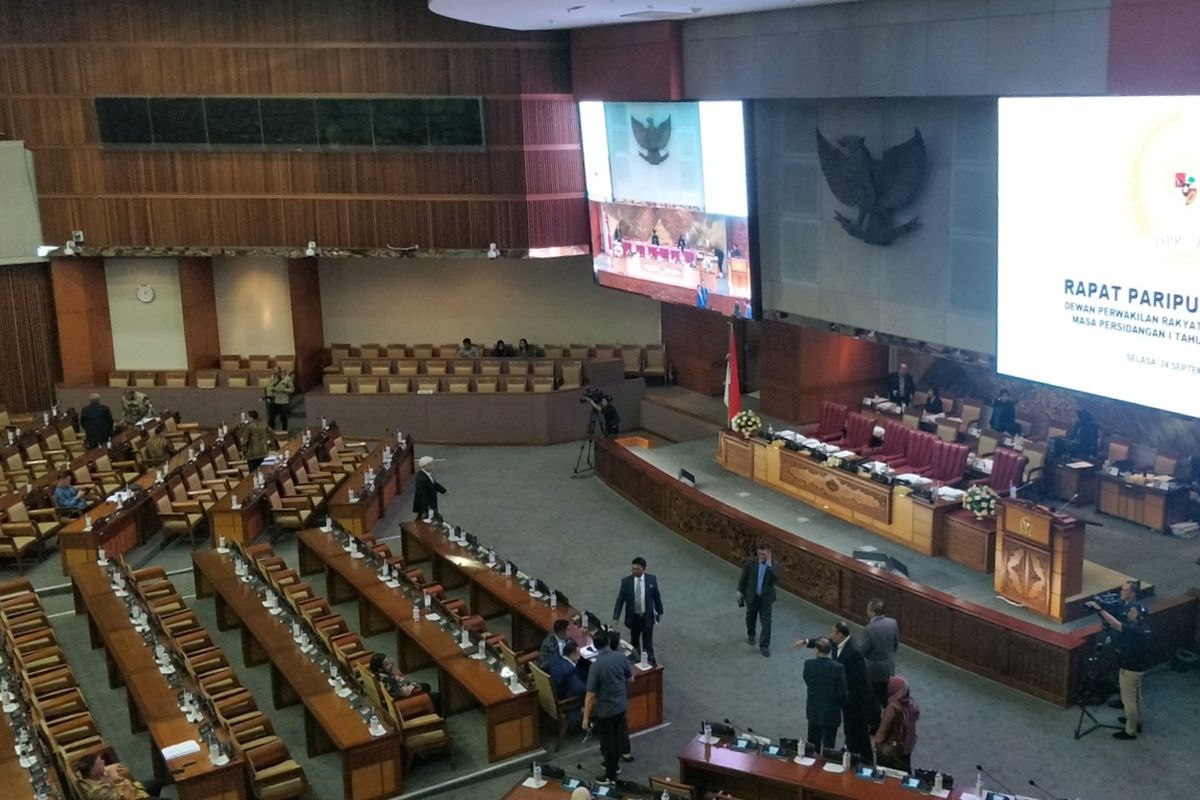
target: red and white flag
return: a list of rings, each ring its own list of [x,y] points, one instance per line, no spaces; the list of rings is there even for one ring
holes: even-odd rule
[[[729,335],[729,352],[727,358],[724,394],[724,403],[728,409],[727,418],[729,422],[741,411],[741,398],[736,341],[733,326],[730,322]]]

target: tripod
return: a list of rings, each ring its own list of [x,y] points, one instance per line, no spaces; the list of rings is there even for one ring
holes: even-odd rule
[[[592,409],[589,414],[588,426],[585,438],[581,443],[572,477],[578,477],[594,471],[594,462],[593,457],[595,436],[598,425],[598,413]]]
[[[1101,723],[1087,705],[1094,692],[1101,654],[1106,645],[1105,639],[1099,640],[1093,653],[1085,658],[1084,673],[1078,695],[1078,704],[1080,712],[1074,732],[1074,739],[1078,740],[1099,729],[1104,728],[1119,730],[1123,730],[1122,726]],[[1084,722],[1085,718],[1091,723],[1085,730]]]

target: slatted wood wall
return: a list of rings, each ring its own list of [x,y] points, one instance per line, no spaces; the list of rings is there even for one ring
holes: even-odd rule
[[[571,93],[568,39],[565,33],[522,33],[466,25],[431,14],[423,0],[198,0],[189,4],[149,0],[0,0],[0,128],[34,150],[45,241],[64,241],[72,229],[84,229],[90,245],[127,246],[301,247],[313,238],[323,247],[421,246],[428,248],[545,247],[588,243],[577,115]],[[180,152],[113,150],[101,148],[92,99],[98,95],[322,96],[475,95],[484,97],[486,149],[476,152]]]
[[[53,298],[49,268],[46,264],[0,266],[0,366],[0,401],[11,411],[35,411],[49,408],[53,395],[54,381],[62,375],[55,327]]]

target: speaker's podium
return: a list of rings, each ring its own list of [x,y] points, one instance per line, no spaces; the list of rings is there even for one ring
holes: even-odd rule
[[[995,588],[998,594],[1031,610],[1063,622],[1068,612],[1068,601],[1081,592],[1083,580],[1084,523],[1072,517],[1040,508],[1024,501],[1001,498],[997,522]]]

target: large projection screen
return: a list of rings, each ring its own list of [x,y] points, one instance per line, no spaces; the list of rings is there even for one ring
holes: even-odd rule
[[[1098,97],[1094,98],[1001,98],[999,104],[997,368],[1005,374],[1197,417],[1200,372],[1200,97]]]

